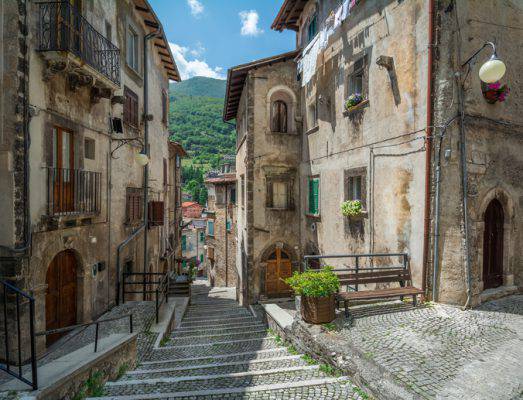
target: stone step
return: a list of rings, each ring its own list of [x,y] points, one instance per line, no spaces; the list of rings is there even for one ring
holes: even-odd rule
[[[224,389],[199,390],[187,392],[139,394],[92,398],[86,400],[142,400],[165,399],[198,400],[216,400],[220,399],[235,400],[285,399],[308,400],[308,399],[335,400],[361,399],[360,395],[354,392],[354,387],[346,377],[328,378],[315,379],[299,382],[270,384],[236,388]]]
[[[237,339],[247,338],[251,339],[256,338],[262,338],[267,336],[267,329],[265,328],[256,330],[252,330],[247,333],[228,333],[205,335],[196,335],[183,337],[179,337],[176,335],[172,335],[166,346],[180,346],[184,345],[207,344],[212,344],[217,341],[229,341]]]
[[[249,322],[251,323],[255,321],[261,321],[252,316],[247,315],[243,316],[233,316],[226,318],[214,318],[200,319],[202,318],[194,319],[183,319],[180,325],[184,327],[191,326],[196,326],[201,327],[205,326],[226,325],[241,322]]]
[[[289,356],[287,349],[283,347],[278,347],[269,349],[224,354],[220,355],[202,356],[182,358],[166,358],[162,352],[157,352],[154,360],[142,362],[139,366],[140,369],[176,368],[177,367],[189,367],[198,364],[207,364],[229,362],[244,362]]]
[[[194,337],[194,335],[211,335],[216,334],[239,333],[248,334],[254,330],[266,329],[266,325],[260,322],[261,323],[245,324],[237,324],[229,325],[226,327],[220,328],[208,328],[204,329],[200,328],[177,328],[172,332],[172,336],[176,338],[185,337]]]
[[[151,379],[166,377],[194,376],[199,375],[211,375],[228,374],[242,372],[255,371],[304,366],[309,365],[298,355],[291,355],[289,356],[246,361],[234,361],[205,364],[195,364],[190,366],[155,368],[138,369],[127,373],[121,380]]]
[[[226,374],[206,375],[175,377],[166,377],[151,379],[121,380],[116,382],[108,382],[105,387],[105,395],[140,394],[187,392],[199,390],[205,390],[239,388],[247,388],[245,387],[281,383],[298,383],[306,380],[310,380],[326,378],[326,375],[320,371],[318,366],[314,365],[312,366],[304,366],[264,370],[242,372]]]
[[[193,356],[196,357],[211,357],[215,355],[253,351],[268,349],[273,349],[278,347],[276,343],[273,339],[266,338],[264,339],[245,339],[211,344],[187,346],[188,345],[175,347],[169,346],[162,347],[153,350],[154,354],[151,357],[156,357],[157,353],[161,353],[164,358],[185,358]]]
[[[230,307],[225,308],[217,309],[216,308],[212,309],[202,310],[186,310],[185,318],[212,318],[215,316],[217,317],[225,315],[252,315],[248,310],[242,307],[235,307],[237,308]]]

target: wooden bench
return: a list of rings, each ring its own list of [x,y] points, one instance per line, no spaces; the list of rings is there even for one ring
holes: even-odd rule
[[[340,281],[340,289],[336,296],[338,306],[340,301],[344,302],[345,316],[349,317],[348,307],[349,301],[360,300],[368,300],[399,297],[402,301],[404,296],[412,296],[414,306],[417,306],[417,296],[423,294],[422,290],[412,286],[412,281],[410,269],[407,267],[403,268],[387,268],[372,270],[367,269],[361,270],[350,269],[348,270],[335,270]],[[355,286],[357,290],[359,285],[368,284],[372,283],[399,283],[400,287],[359,291],[341,291],[341,287]]]

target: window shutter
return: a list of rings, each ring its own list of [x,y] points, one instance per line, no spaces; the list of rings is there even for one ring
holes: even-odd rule
[[[150,201],[148,205],[149,217],[149,226],[164,226],[164,201]]]
[[[186,237],[184,234],[181,239],[181,243],[182,251],[185,251],[186,249]]]

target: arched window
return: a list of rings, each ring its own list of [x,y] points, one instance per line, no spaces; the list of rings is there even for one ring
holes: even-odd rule
[[[287,133],[288,128],[287,123],[287,104],[281,100],[277,100],[272,103],[272,111],[271,131],[274,132]]]

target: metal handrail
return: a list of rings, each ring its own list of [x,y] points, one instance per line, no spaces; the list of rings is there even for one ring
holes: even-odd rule
[[[37,390],[38,386],[37,371],[36,352],[34,326],[35,306],[35,301],[33,297],[11,284],[5,281],[0,281],[3,287],[3,301],[5,349],[5,356],[6,360],[5,365],[0,365],[0,369],[12,376],[27,384],[33,388],[33,390]],[[31,354],[31,380],[24,377],[22,373],[22,359],[21,350],[22,344],[21,335],[20,312],[20,297],[26,298],[29,302],[29,330]],[[10,365],[8,326],[8,316],[11,316],[7,309],[7,290],[14,292],[16,297],[16,314],[17,336],[18,373],[11,370]]]
[[[129,328],[131,335],[133,332],[133,315],[134,314],[130,313],[125,315],[117,317],[86,323],[73,325],[61,328],[53,329],[35,333],[35,336],[46,336],[52,334],[68,332],[80,328],[95,325],[95,333],[94,352],[97,352],[98,347],[99,329],[99,325],[103,323],[117,321],[125,318],[129,318]]]
[[[122,303],[125,303],[125,294],[143,294],[145,301],[145,294],[155,294],[155,311],[156,323],[159,323],[159,311],[164,301],[168,304],[169,290],[169,284],[170,280],[169,273],[153,272],[136,272],[132,273],[123,273],[122,286]],[[136,290],[127,290],[126,285],[143,285],[143,289],[138,291]],[[143,280],[130,282],[126,278],[136,276],[143,277]],[[149,277],[156,277],[161,276],[161,279],[152,281],[147,279]],[[154,289],[150,290],[146,289],[146,285],[157,285]]]

